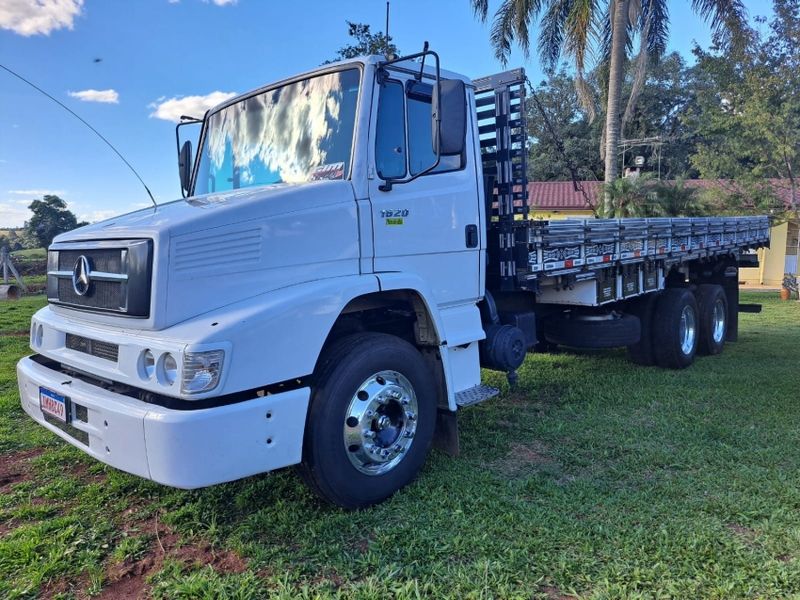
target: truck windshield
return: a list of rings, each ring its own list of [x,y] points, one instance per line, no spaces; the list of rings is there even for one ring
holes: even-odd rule
[[[281,182],[298,183],[326,179],[344,179],[349,171],[360,74],[359,69],[349,69],[297,81],[242,100],[211,115],[208,119],[195,185],[195,195]]]

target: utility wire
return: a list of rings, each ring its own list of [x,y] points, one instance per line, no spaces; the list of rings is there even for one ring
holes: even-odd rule
[[[553,141],[559,154],[561,154],[565,164],[570,173],[574,190],[581,193],[587,206],[592,212],[597,219],[598,216],[597,209],[590,199],[586,190],[578,178],[578,171],[572,160],[566,151],[562,140],[555,130],[543,106],[540,102],[534,87],[530,79],[526,77],[527,82],[531,97],[542,116],[545,127]]]
[[[7,66],[0,64],[1,68],[47,97],[76,118],[100,138],[124,163],[141,183],[156,209],[158,206],[151,192],[139,174],[134,168],[114,146],[96,129],[84,119],[67,106],[47,92]]]

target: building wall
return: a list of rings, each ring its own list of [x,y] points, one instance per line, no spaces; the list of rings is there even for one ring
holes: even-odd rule
[[[593,213],[589,210],[545,210],[531,209],[529,216],[533,219],[543,219],[552,220],[570,218],[593,218]]]
[[[782,223],[771,228],[770,247],[758,250],[760,267],[756,268],[740,269],[739,280],[750,285],[760,285],[772,287],[779,287],[782,283],[784,272],[787,241],[788,223]]]

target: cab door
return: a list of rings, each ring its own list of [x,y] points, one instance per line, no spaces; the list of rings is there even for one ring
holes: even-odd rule
[[[443,156],[436,170],[407,183],[394,183],[389,191],[385,189],[385,177],[409,177],[423,171],[435,162],[431,130],[432,80],[424,78],[420,81],[404,72],[388,70],[389,76],[376,84],[377,114],[370,140],[372,148],[369,189],[372,212],[374,247],[374,272],[402,272],[419,275],[426,283],[440,307],[476,301],[481,295],[482,224],[480,219],[478,179],[472,140],[473,126],[468,122],[466,150],[462,156]],[[473,119],[468,110],[468,121]]]

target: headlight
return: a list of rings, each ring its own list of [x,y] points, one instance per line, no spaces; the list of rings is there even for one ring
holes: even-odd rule
[[[177,362],[171,353],[165,353],[161,358],[161,374],[162,382],[167,385],[173,385],[177,379],[178,371]]]
[[[43,326],[40,324],[38,324],[34,321],[32,325],[31,332],[31,342],[33,346],[37,348],[42,345],[43,337]]]
[[[183,368],[181,392],[187,394],[194,394],[212,390],[218,385],[221,373],[224,357],[224,350],[214,350],[202,352],[186,352],[183,357]]]
[[[140,376],[145,379],[152,379],[155,372],[156,361],[153,353],[148,349],[143,352],[140,359]]]

